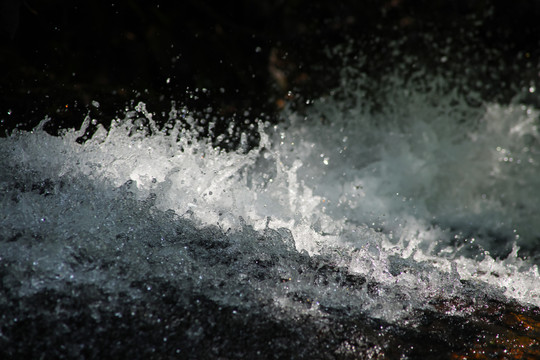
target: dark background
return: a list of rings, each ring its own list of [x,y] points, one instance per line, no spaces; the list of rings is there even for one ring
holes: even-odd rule
[[[105,124],[132,104],[144,100],[159,122],[171,108],[171,100],[200,112],[210,111],[222,117],[222,128],[232,119],[264,113],[269,120],[278,121],[280,111],[287,103],[299,108],[307,99],[324,94],[338,84],[338,73],[348,55],[339,52],[329,57],[328,50],[339,44],[353,44],[354,52],[367,54],[369,60],[361,70],[375,78],[400,64],[406,55],[414,56],[414,62],[436,71],[444,70],[446,75],[470,78],[470,88],[464,85],[463,92],[478,87],[486,100],[508,101],[519,92],[532,103],[539,101],[524,90],[539,80],[540,36],[540,1],[532,0],[424,0],[309,1],[302,0],[250,1],[246,0],[228,1],[198,0],[171,2],[125,0],[119,1],[0,0],[1,31],[0,67],[0,134],[16,127],[31,129],[47,114],[53,118],[48,130],[79,125],[87,113]],[[439,60],[443,55],[449,58],[443,65]],[[91,101],[98,101],[99,107],[93,106]]]

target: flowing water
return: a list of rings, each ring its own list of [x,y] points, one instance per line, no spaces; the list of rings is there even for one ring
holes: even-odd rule
[[[53,357],[143,356],[162,358],[197,358],[280,357],[292,354],[299,358],[418,357],[465,350],[468,336],[490,335],[488,331],[463,330],[474,326],[466,321],[483,309],[492,309],[494,304],[512,304],[526,312],[540,306],[539,245],[539,110],[519,103],[471,105],[466,96],[452,89],[444,77],[419,73],[410,77],[389,74],[378,86],[383,109],[369,105],[362,76],[344,75],[341,86],[324,97],[309,100],[304,112],[287,111],[287,121],[275,126],[253,116],[248,128],[261,139],[251,150],[247,145],[249,133],[242,135],[238,151],[222,151],[198,134],[212,131],[212,119],[203,125],[185,108],[172,107],[164,126],[155,125],[155,113],[141,102],[105,130],[98,119],[86,118],[79,130],[66,130],[59,136],[51,136],[43,130],[46,120],[31,132],[16,131],[0,141],[0,269],[3,290],[0,341],[5,355],[49,353]],[[446,332],[425,325],[439,321],[457,330],[446,340]],[[90,139],[80,141],[91,122],[98,127]]]

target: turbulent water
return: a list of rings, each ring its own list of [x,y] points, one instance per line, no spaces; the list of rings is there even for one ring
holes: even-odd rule
[[[53,356],[100,357],[100,349],[111,356],[138,351],[135,355],[209,357],[283,356],[289,352],[308,357],[318,342],[335,356],[411,355],[406,341],[390,350],[395,333],[385,334],[385,329],[399,329],[410,336],[424,322],[426,313],[441,313],[459,320],[468,318],[482,298],[540,307],[539,244],[539,110],[518,103],[470,105],[466,97],[448,88],[443,78],[433,77],[423,86],[391,76],[382,88],[384,109],[374,110],[355,80],[344,81],[341,88],[328,96],[311,100],[303,114],[290,111],[287,122],[273,126],[253,117],[250,127],[259,133],[260,145],[248,151],[246,134],[238,151],[221,151],[199,136],[198,124],[186,109],[171,109],[168,124],[158,129],[151,110],[141,103],[122,119],[115,119],[108,131],[102,125],[88,141],[80,141],[92,119],[87,118],[79,130],[68,130],[56,138],[42,130],[43,124],[31,132],[15,132],[0,141],[0,271],[3,288],[0,342],[6,355],[47,353]],[[18,346],[26,341],[32,349]]]

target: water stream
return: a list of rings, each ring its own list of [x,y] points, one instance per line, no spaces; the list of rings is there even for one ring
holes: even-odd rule
[[[156,125],[154,111],[141,102],[105,130],[98,119],[86,118],[80,129],[65,130],[61,136],[52,136],[43,131],[44,122],[31,132],[16,131],[0,141],[0,272],[2,280],[2,352],[7,355],[48,353],[61,357],[91,357],[137,354],[156,358],[237,357],[278,357],[293,353],[296,357],[331,358],[428,355],[417,348],[424,337],[431,337],[433,349],[449,353],[467,348],[466,331],[450,339],[447,347],[440,335],[421,332],[426,323],[442,316],[457,327],[483,308],[480,304],[515,304],[520,310],[540,307],[539,248],[539,110],[519,103],[471,105],[466,96],[450,88],[445,78],[419,73],[411,78],[392,74],[379,84],[385,107],[376,111],[368,104],[361,78],[344,77],[341,87],[320,98],[310,99],[303,113],[285,109],[287,121],[274,126],[254,116],[248,126],[260,135],[259,145],[249,150],[245,134],[237,151],[222,151],[200,136],[201,129],[189,109],[173,106],[163,127]],[[79,141],[92,121],[98,129],[89,140]]]

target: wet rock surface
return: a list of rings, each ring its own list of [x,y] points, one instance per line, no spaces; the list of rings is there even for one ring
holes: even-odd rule
[[[539,309],[525,307],[519,304],[489,299],[475,299],[468,302],[442,300],[434,305],[439,311],[420,312],[415,328],[399,326],[368,318],[364,314],[346,309],[327,307],[321,307],[321,315],[289,314],[269,303],[252,301],[248,306],[230,306],[208,298],[194,286],[189,286],[159,279],[146,278],[130,283],[131,289],[144,294],[137,299],[122,293],[112,295],[97,286],[66,285],[64,290],[42,290],[30,296],[21,297],[14,293],[16,286],[4,287],[1,304],[2,356],[15,359],[32,358],[54,359],[96,358],[194,358],[233,359],[254,357],[269,359],[286,358],[309,359],[405,358],[418,359],[452,358],[456,359],[511,358],[536,358],[539,353]],[[467,308],[470,315],[466,317],[448,315],[448,309]],[[293,300],[305,305],[300,298],[292,296]]]

